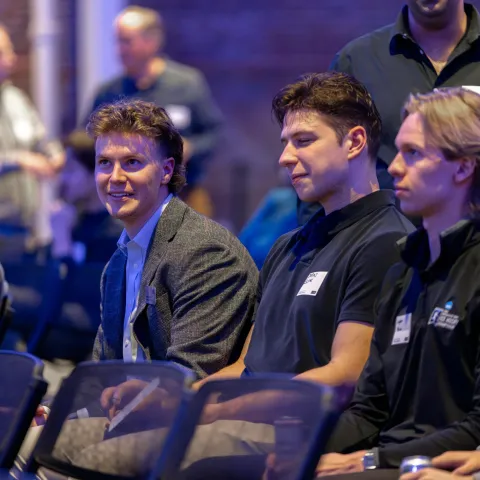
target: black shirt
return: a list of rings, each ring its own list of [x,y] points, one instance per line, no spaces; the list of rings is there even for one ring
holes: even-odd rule
[[[474,450],[480,442],[480,223],[470,221],[463,221],[441,234],[441,254],[434,264],[428,268],[429,254],[428,235],[421,229],[399,243],[403,261],[392,268],[386,278],[377,306],[377,315],[370,356],[359,380],[351,406],[342,416],[328,447],[328,451],[347,452],[378,446],[380,467],[398,467],[403,457],[414,455],[436,456],[448,450]]]
[[[408,25],[408,6],[404,7],[393,25],[389,25],[369,33],[348,43],[336,56],[329,69],[351,74],[366,86],[372,96],[379,111],[383,125],[383,130],[377,165],[379,179],[381,188],[391,188],[392,181],[386,169],[393,159],[397,151],[394,142],[401,124],[401,109],[410,93],[424,93],[440,87],[471,85],[480,85],[480,31],[479,14],[471,4],[464,4],[468,20],[467,31],[451,55],[446,66],[438,75],[429,59],[411,35]]]
[[[374,313],[373,306],[388,268],[400,259],[394,243],[414,229],[395,207],[393,193],[389,191],[379,191],[368,195],[326,216],[320,211],[302,228],[282,236],[271,249],[260,275],[259,302],[254,330],[245,360],[247,372],[281,372],[298,374],[328,364],[331,357],[331,349],[336,329],[340,322],[351,321],[373,325]]]

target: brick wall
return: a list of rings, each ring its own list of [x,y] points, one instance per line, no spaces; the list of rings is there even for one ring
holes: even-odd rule
[[[279,129],[270,116],[270,101],[278,89],[302,73],[326,69],[335,52],[351,39],[394,20],[404,0],[132,0],[133,3],[158,9],[164,16],[167,27],[167,53],[174,59],[200,68],[205,74],[226,118],[226,126],[219,153],[209,166],[208,185],[213,194],[219,217],[231,219],[236,227],[240,226],[268,189],[277,183],[277,161],[279,153]],[[75,81],[74,8],[76,0],[59,0],[59,18],[62,26],[61,59],[62,85],[61,98],[65,132],[74,125],[75,111]],[[29,90],[28,0],[0,0],[0,19],[10,28],[19,56],[19,65],[13,81],[22,87]],[[478,9],[480,0],[473,0]]]
[[[226,118],[227,126],[221,150],[209,168],[208,186],[214,194],[219,215],[232,218],[237,228],[252,211],[266,191],[277,182],[276,165],[279,153],[279,127],[271,120],[270,103],[274,93],[301,73],[326,69],[335,53],[348,41],[383,25],[393,22],[404,1],[400,0],[146,0],[136,0],[131,2],[159,10],[163,15],[167,28],[167,52],[172,58],[198,67],[205,73]],[[239,179],[247,178],[246,186],[239,184]]]

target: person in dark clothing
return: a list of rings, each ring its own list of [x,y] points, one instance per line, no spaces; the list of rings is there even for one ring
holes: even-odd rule
[[[173,61],[161,53],[165,42],[165,31],[162,18],[155,10],[136,6],[129,6],[120,13],[115,21],[115,33],[120,59],[124,69],[124,73],[100,86],[96,92],[90,112],[95,111],[100,105],[114,102],[121,98],[135,98],[154,103],[166,110],[184,140],[184,156],[187,167],[187,185],[181,196],[196,210],[208,216],[212,213],[209,201],[192,204],[187,199],[199,198],[193,194],[204,174],[206,162],[213,156],[222,122],[222,116],[212,96],[204,76],[198,69]]]
[[[396,154],[395,141],[401,122],[399,111],[410,93],[427,93],[435,88],[468,85],[480,85],[480,57],[478,53],[480,42],[480,17],[474,6],[461,0],[436,0],[429,2],[422,0],[407,0],[395,22],[351,41],[337,53],[330,66],[331,70],[343,72],[352,75],[365,85],[376,103],[382,120],[383,128],[377,160],[377,172],[380,188],[392,188],[392,178],[387,169]],[[303,224],[320,206],[301,203],[298,208],[299,224]]]
[[[480,327],[478,320],[480,312],[480,221],[478,215],[480,207],[480,96],[467,88],[451,87],[424,94],[411,95],[403,110],[404,120],[396,140],[399,152],[389,167],[402,208],[406,213],[423,216],[423,227],[398,243],[403,261],[389,270],[377,302],[375,328],[369,359],[360,378],[351,405],[343,415],[328,445],[328,452],[340,452],[325,455],[319,466],[320,473],[341,473],[380,468],[397,468],[404,457],[415,455],[437,456],[448,450],[474,450],[480,443],[480,357],[479,353]]]
[[[100,200],[96,190],[94,174],[95,166],[95,149],[94,142],[83,129],[71,133],[65,140],[65,145],[67,156],[67,161],[60,178],[60,198],[54,205],[51,214],[51,221],[53,238],[52,245],[52,256],[56,258],[71,258],[75,263],[96,262],[106,264],[117,247],[117,241],[123,229],[121,222],[111,217]]]
[[[270,251],[261,272],[255,321],[241,357],[237,362],[212,377],[275,372],[292,374],[302,378],[332,385],[356,381],[367,357],[373,328],[373,306],[386,272],[399,259],[394,242],[414,230],[412,224],[395,208],[393,192],[378,191],[374,160],[376,155],[381,125],[375,106],[364,86],[348,75],[330,72],[306,75],[281,90],[273,100],[273,110],[282,128],[281,137],[284,149],[278,163],[286,170],[297,193],[304,200],[321,200],[326,209],[326,215],[322,212],[315,215],[307,225],[281,236]]]

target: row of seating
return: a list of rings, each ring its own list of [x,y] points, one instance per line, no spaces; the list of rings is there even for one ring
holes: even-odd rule
[[[255,467],[260,479],[268,452],[287,460],[288,473],[281,478],[296,479],[313,479],[316,465],[339,415],[347,400],[348,392],[276,375],[250,378],[217,380],[205,383],[197,392],[192,387],[195,377],[189,370],[168,362],[134,363],[130,364],[119,361],[97,363],[87,362],[79,364],[63,382],[50,407],[51,411],[29,458],[21,465],[17,462],[15,468],[21,468],[24,475],[35,475],[40,469],[79,479],[143,478],[147,479],[202,478],[256,478],[250,470]],[[37,408],[48,387],[42,376],[42,362],[32,355],[0,350],[0,435],[0,467],[5,472],[12,469]],[[219,458],[215,449],[206,455],[205,447],[222,441],[221,432],[231,425],[233,437],[239,420],[267,429],[267,435],[260,439],[264,452],[218,452]],[[100,397],[106,388],[118,386],[128,379],[133,379],[145,386],[109,422],[99,404]],[[245,410],[236,417],[210,417],[212,412],[232,401],[245,401]],[[134,471],[121,465],[129,455],[140,461],[141,471]],[[62,454],[63,448],[74,447],[79,455],[76,459]],[[104,424],[100,437],[95,439],[93,425]],[[236,459],[243,468],[234,467]],[[221,472],[221,464],[230,470]],[[82,437],[87,443],[80,448]],[[206,426],[209,435],[203,435]],[[207,477],[204,469],[211,470]]]
[[[13,320],[8,327],[10,331],[27,341],[27,351],[44,359],[62,358],[77,362],[89,358],[95,336],[100,320],[99,308],[100,302],[100,280],[104,265],[95,263],[80,265],[54,260],[50,260],[43,264],[31,262],[16,263],[2,262],[9,285],[9,293],[14,310]],[[3,333],[7,330],[4,324]],[[12,344],[8,348],[15,348]]]

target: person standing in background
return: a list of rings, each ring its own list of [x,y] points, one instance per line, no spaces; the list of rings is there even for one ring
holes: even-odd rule
[[[182,198],[196,210],[208,216],[212,216],[213,208],[209,195],[200,185],[206,162],[213,155],[223,117],[213,99],[203,74],[198,70],[167,58],[163,53],[165,41],[165,29],[161,15],[154,10],[137,6],[129,6],[117,16],[114,23],[118,52],[124,70],[122,74],[100,86],[94,97],[91,112],[104,103],[110,103],[121,98],[128,98],[132,97],[155,103],[165,109],[182,136],[184,141],[184,155],[187,168],[187,185],[182,194]]]
[[[25,93],[13,85],[9,79],[16,63],[16,57],[11,39],[5,27],[0,24],[0,128],[2,133],[0,139],[0,229],[3,234],[0,243],[0,256],[12,258],[12,249],[21,256],[25,249],[34,250],[46,246],[51,240],[48,221],[50,208],[41,192],[47,181],[51,180],[64,164],[64,151],[59,141],[49,141],[48,136],[35,108]],[[24,231],[26,236],[26,245],[19,243],[17,237],[9,242],[8,232]]]
[[[330,70],[346,73],[352,75],[365,85],[372,96],[381,116],[383,128],[377,160],[377,174],[381,188],[392,188],[393,180],[387,170],[396,154],[395,139],[401,124],[400,110],[410,93],[426,93],[436,88],[467,85],[480,85],[480,57],[478,53],[480,46],[480,20],[479,13],[473,5],[460,0],[407,0],[395,22],[351,41],[337,53],[330,66]],[[320,205],[302,203],[298,208],[299,223],[303,224]]]

